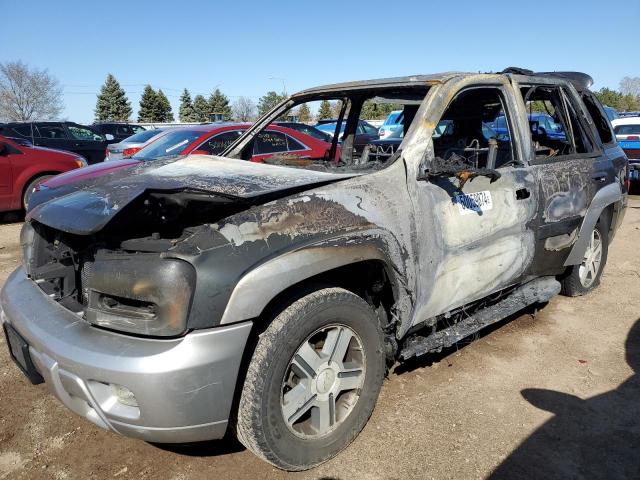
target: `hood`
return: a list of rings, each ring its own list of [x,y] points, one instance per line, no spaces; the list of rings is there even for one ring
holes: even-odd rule
[[[70,171],[56,176],[44,182],[40,185],[45,188],[55,188],[74,183],[89,180],[126,167],[138,164],[139,161],[127,159],[118,161],[103,162],[80,169]]]
[[[144,162],[136,165],[123,166],[106,174],[63,185],[58,188],[46,188],[32,195],[29,205],[35,205],[29,213],[28,218],[69,233],[88,235],[100,230],[131,202],[146,192],[190,192],[212,195],[250,204],[285,196],[292,191],[329,183],[352,177],[357,174],[337,174],[271,165],[204,155],[192,155],[177,160]]]

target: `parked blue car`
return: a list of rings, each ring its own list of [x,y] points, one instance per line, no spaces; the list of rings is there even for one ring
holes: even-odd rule
[[[529,115],[529,120],[531,131],[540,135],[545,135],[550,139],[562,141],[566,141],[566,136],[561,124],[556,122],[550,115],[542,113],[533,113]],[[493,130],[499,135],[503,135],[506,140],[508,137],[508,130],[505,117],[503,116],[497,116],[492,125]]]
[[[404,112],[401,110],[393,111],[388,115],[383,124],[378,131],[379,137],[382,139],[386,138],[390,135],[395,131],[399,129],[403,126],[404,116]]]

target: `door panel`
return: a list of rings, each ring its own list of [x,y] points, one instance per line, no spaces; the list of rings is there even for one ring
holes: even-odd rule
[[[421,262],[421,280],[428,288],[423,289],[419,299],[416,320],[421,321],[484,297],[498,290],[517,283],[530,268],[535,250],[535,235],[533,223],[537,209],[536,181],[528,168],[509,168],[501,169],[501,178],[492,183],[486,177],[479,177],[465,184],[461,192],[457,187],[457,179],[444,178],[420,185],[418,190],[419,210],[433,217],[433,226],[439,230],[430,233],[424,232],[429,238],[440,240],[426,247]]]

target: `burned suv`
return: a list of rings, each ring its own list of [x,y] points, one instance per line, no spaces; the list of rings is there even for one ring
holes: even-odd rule
[[[606,263],[608,247],[623,217],[627,196],[628,162],[599,103],[589,89],[591,77],[578,73],[538,73],[512,68],[496,74],[450,73],[338,84],[303,91],[284,101],[228,146],[220,156],[193,155],[146,162],[41,189],[32,195],[31,208],[21,235],[25,263],[9,277],[0,295],[1,315],[13,359],[33,383],[43,382],[70,409],[104,429],[153,442],[186,442],[221,438],[230,428],[243,444],[265,460],[285,470],[304,470],[331,458],[354,439],[370,417],[387,370],[395,362],[438,351],[530,305],[546,302],[559,292],[579,296],[597,287]],[[292,157],[279,148],[263,164],[249,161],[257,135],[293,109],[329,100],[341,111],[335,131],[345,126],[338,150],[338,134],[321,158]],[[390,103],[404,112],[404,138],[390,157],[355,156],[353,143],[362,110],[372,104]],[[528,119],[543,110],[565,135],[548,136]],[[505,117],[507,132],[493,137],[484,126]]]

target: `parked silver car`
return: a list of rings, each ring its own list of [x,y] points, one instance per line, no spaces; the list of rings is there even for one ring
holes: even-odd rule
[[[129,137],[118,143],[111,144],[107,146],[105,161],[114,160],[119,160],[131,156],[141,149],[146,143],[165,131],[165,129],[152,129],[140,132]]]

